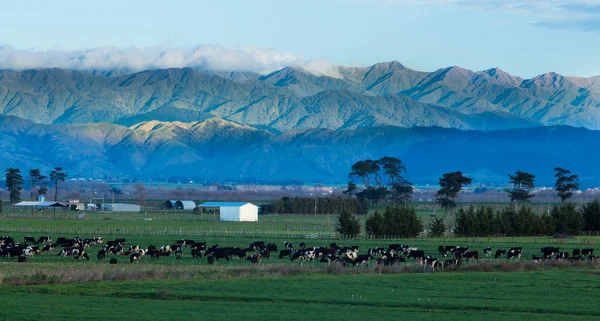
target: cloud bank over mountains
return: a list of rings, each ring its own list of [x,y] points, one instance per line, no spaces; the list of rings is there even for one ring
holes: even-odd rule
[[[158,46],[142,48],[126,48],[102,47],[71,51],[54,50],[17,49],[7,45],[0,45],[0,69],[22,70],[46,68],[57,68],[75,70],[108,70],[121,69],[133,72],[152,69],[178,68],[189,67],[222,71],[250,71],[265,74],[290,66],[297,66],[320,75],[336,76],[336,72],[332,65],[325,61],[306,59],[302,56],[281,52],[277,50],[251,47],[237,48],[230,48],[214,45],[204,45],[186,48],[169,48],[162,46]]]

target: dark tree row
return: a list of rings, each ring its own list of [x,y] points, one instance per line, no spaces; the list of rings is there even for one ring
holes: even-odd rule
[[[423,221],[416,215],[416,211],[414,207],[406,207],[388,206],[383,213],[375,212],[368,217],[365,223],[365,229],[367,234],[373,236],[393,236],[407,238],[417,237],[423,230]]]
[[[516,207],[511,206],[495,211],[489,207],[472,207],[460,209],[456,215],[456,225],[454,231],[458,236],[480,237],[497,235],[516,236],[534,236],[551,235],[555,233],[571,235],[577,235],[583,230],[600,230],[600,202],[597,200],[584,206],[579,210],[572,204],[568,203],[553,207],[550,214],[537,215],[527,206]]]
[[[275,201],[262,207],[262,214],[269,214],[339,214],[345,211],[352,213],[365,214],[368,212],[368,204],[366,200],[357,198],[332,197],[322,198],[299,197],[285,197],[280,200]]]

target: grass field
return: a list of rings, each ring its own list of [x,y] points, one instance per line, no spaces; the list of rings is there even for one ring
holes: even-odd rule
[[[577,270],[573,271],[549,271],[530,273],[477,273],[377,275],[304,275],[273,277],[122,282],[97,282],[46,286],[0,287],[0,294],[3,299],[0,318],[8,320],[73,320],[86,319],[119,320],[226,320],[233,319],[258,320],[270,318],[280,320],[368,320],[431,319],[458,320],[589,320],[600,318],[598,271]]]
[[[424,249],[426,254],[438,257],[438,245],[467,245],[481,253],[484,247],[500,248],[523,247],[523,257],[518,263],[481,257],[480,262],[470,264],[453,272],[426,273],[413,262],[391,269],[381,269],[374,264],[348,268],[316,262],[292,262],[288,259],[271,258],[258,265],[239,259],[208,265],[206,259],[193,259],[186,248],[183,258],[163,257],[158,260],[144,258],[140,264],[129,264],[126,257],[118,257],[120,264],[110,265],[94,258],[101,245],[89,247],[90,262],[56,255],[56,251],[29,258],[27,263],[15,263],[16,259],[0,258],[0,295],[2,299],[0,320],[68,320],[91,319],[114,320],[190,320],[224,320],[238,318],[253,320],[272,318],[283,320],[347,319],[354,320],[380,319],[384,320],[441,318],[448,320],[588,320],[600,318],[600,267],[598,263],[537,265],[526,261],[543,246],[558,246],[563,251],[587,247],[598,249],[599,237],[576,237],[558,242],[549,237],[410,239],[403,240],[330,239],[335,228],[335,216],[261,216],[259,223],[229,223],[213,222],[209,218],[185,214],[150,213],[146,214],[94,214],[80,220],[74,216],[12,218],[6,215],[0,220],[0,235],[10,235],[20,242],[24,236],[83,237],[102,236],[107,240],[126,236],[129,245],[156,246],[172,244],[178,239],[189,238],[223,246],[247,247],[251,241],[261,240],[282,246],[283,241],[304,242],[309,246],[328,246],[330,242],[346,245],[359,245],[363,253],[369,247],[400,243]]]

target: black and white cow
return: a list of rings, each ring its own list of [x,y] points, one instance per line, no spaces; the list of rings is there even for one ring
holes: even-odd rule
[[[586,256],[592,256],[594,252],[594,249],[590,248],[585,248],[587,249],[582,249],[581,251],[581,255]]]
[[[261,263],[261,258],[262,258],[261,254],[254,254],[252,255],[247,257],[247,260],[254,264]]]
[[[494,257],[495,259],[499,259],[498,258],[506,256],[507,254],[506,250],[502,249],[497,249],[499,250],[496,250]]]
[[[37,241],[37,244],[47,244],[52,243],[52,238],[48,236],[40,236]]]
[[[141,253],[137,252],[130,254],[129,259],[130,259],[130,263],[137,262],[138,264],[141,260],[141,256],[142,257]]]
[[[507,258],[510,259],[517,257],[519,260],[522,254],[522,247],[512,247],[507,253]]]
[[[490,247],[485,247],[483,250],[485,256],[487,257],[491,257],[492,253],[492,248]]]
[[[98,260],[105,260],[106,256],[106,251],[102,249],[102,250],[99,251],[97,255]]]
[[[32,243],[37,244],[37,242],[35,238],[31,236],[25,236],[24,238],[24,242],[28,243]]]
[[[470,252],[465,252],[460,256],[465,259],[465,261],[473,260],[478,261],[479,258],[478,251],[468,251]]]

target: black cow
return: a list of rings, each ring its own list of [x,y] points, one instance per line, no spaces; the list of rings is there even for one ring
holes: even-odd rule
[[[212,265],[214,263],[215,259],[215,257],[211,254],[209,254],[205,257],[207,258],[208,264]]]
[[[284,258],[282,257],[290,257],[291,259],[292,251],[289,249],[285,249],[287,250],[281,250],[279,253],[279,258],[280,260]]]
[[[588,249],[583,249],[581,250],[581,254],[584,256],[592,256],[594,252],[594,249],[590,248],[586,248]]]
[[[273,252],[277,252],[278,250],[278,249],[277,245],[273,243],[268,243],[270,244],[267,244],[266,250]]]
[[[99,251],[97,255],[98,260],[104,260],[106,257],[106,251],[102,249],[102,250]]]
[[[497,249],[494,256],[496,260],[497,259],[503,256],[506,256],[507,252],[505,251],[507,250],[501,249],[498,250]]]
[[[355,264],[364,264],[368,263],[369,259],[370,259],[374,258],[370,255],[368,254],[364,255],[358,255],[354,260]]]
[[[258,241],[250,244],[249,248],[254,249],[252,250],[258,251],[262,250],[266,248],[266,245],[264,241]]]
[[[581,254],[581,249],[573,249],[572,254],[574,257],[582,255]]]
[[[549,258],[558,254],[559,250],[559,248],[553,247],[545,247],[540,250],[545,258]]]
[[[191,253],[192,258],[202,258],[202,254],[204,251],[198,248],[192,248]]]
[[[520,258],[522,254],[522,247],[513,247],[508,251],[507,256],[508,259],[512,259],[512,258],[516,257],[520,259]]]
[[[117,260],[116,258],[112,258],[109,260],[109,264],[117,264]]]
[[[299,248],[303,249],[307,247],[306,246],[305,242],[300,242],[299,244]]]
[[[479,257],[478,256],[478,251],[472,251],[468,252],[464,252],[462,255],[462,259],[463,258],[467,261],[473,259],[477,261],[478,261]]]
[[[39,244],[47,244],[52,242],[52,241],[51,237],[47,236],[40,236],[37,242]]]
[[[416,259],[424,257],[424,251],[422,250],[410,250],[412,251],[408,251],[407,256],[408,258],[412,258]]]
[[[32,243],[37,244],[37,242],[35,238],[31,236],[25,236],[24,238],[24,242],[28,243]]]
[[[125,243],[127,243],[125,238],[122,238],[114,240],[120,245],[123,246],[127,244]]]

